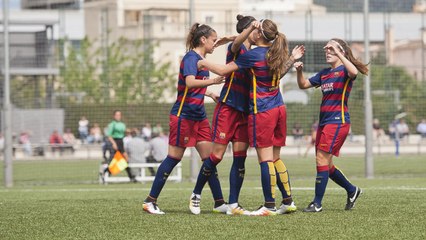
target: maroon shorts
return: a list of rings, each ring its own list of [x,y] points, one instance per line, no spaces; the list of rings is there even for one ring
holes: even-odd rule
[[[287,129],[286,124],[286,110],[285,106],[280,106],[254,115],[250,114],[248,119],[249,141],[251,147],[258,147],[285,146],[286,138],[286,133]]]
[[[320,126],[317,131],[316,143],[315,144],[317,150],[321,150],[325,152],[330,153],[336,156],[339,156],[339,152],[349,132],[350,124],[325,124],[327,125]]]
[[[247,121],[248,115],[245,113],[237,110],[223,103],[218,103],[215,109],[213,117],[212,126],[212,142],[225,145],[231,141],[234,142],[244,142],[248,143],[248,125]]]
[[[210,126],[208,120],[206,119],[199,121],[190,120],[178,117],[174,115],[170,115],[170,121],[169,125],[170,127],[169,144],[173,146],[184,147],[191,147],[195,146],[197,142],[204,141],[211,141]]]

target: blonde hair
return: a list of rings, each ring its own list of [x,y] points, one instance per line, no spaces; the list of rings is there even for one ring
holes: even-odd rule
[[[285,72],[285,63],[289,58],[288,42],[286,36],[278,31],[277,25],[273,21],[266,19],[261,21],[261,28],[260,30],[264,39],[269,42],[273,42],[267,53],[266,60],[272,74],[280,78]]]

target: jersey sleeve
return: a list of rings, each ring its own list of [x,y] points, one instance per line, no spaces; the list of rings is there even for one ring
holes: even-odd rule
[[[197,76],[198,71],[197,67],[198,59],[194,56],[187,56],[183,61],[184,65],[183,70],[183,77],[185,78],[190,75]]]
[[[308,79],[312,86],[317,87],[321,85],[321,79],[322,71],[319,72],[313,76]]]
[[[239,56],[238,57],[235,61],[235,63],[238,67],[240,69],[248,69],[253,67],[254,65],[255,67],[256,60],[256,56],[252,55],[256,52],[252,50],[253,51],[249,51]]]
[[[353,81],[357,78],[357,74],[355,77],[351,78],[350,78],[347,70],[346,67],[345,67],[343,71],[344,71],[345,75],[345,79],[351,79],[349,80]]]

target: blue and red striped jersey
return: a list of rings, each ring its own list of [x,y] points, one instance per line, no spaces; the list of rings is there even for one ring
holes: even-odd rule
[[[204,97],[207,87],[201,88],[193,88],[189,89],[186,85],[185,78],[190,75],[195,76],[195,79],[202,80],[209,78],[209,71],[206,69],[198,70],[197,66],[197,62],[203,58],[198,54],[195,51],[191,50],[184,56],[182,60],[180,65],[180,69],[178,78],[177,95],[177,99],[171,110],[171,114],[180,117],[187,119],[198,121],[206,119],[206,113],[204,105]]]
[[[321,87],[323,95],[320,111],[320,116],[319,125],[322,126],[326,124],[345,123],[350,123],[350,118],[347,104],[352,87],[353,81],[354,79],[350,79],[348,75],[347,69],[342,65],[334,69],[330,68],[323,69],[315,75],[308,79],[312,86]]]
[[[250,93],[249,110],[251,114],[255,114],[259,112],[263,112],[275,108],[284,104],[282,96],[279,87],[280,78],[272,75],[266,61],[266,55],[270,47],[257,47],[239,56],[235,61],[236,65],[241,69],[245,69],[248,74],[248,78],[251,82],[250,87]]]
[[[226,78],[225,83],[221,91],[219,101],[224,103],[229,106],[230,106],[239,111],[248,113],[249,109],[249,94],[250,88],[249,83],[246,78],[247,78],[246,71],[243,69],[239,69],[232,73]],[[232,53],[231,48],[233,43],[229,44],[226,59],[226,63],[229,63],[235,60],[239,55],[243,54],[248,51],[243,43],[237,53]]]

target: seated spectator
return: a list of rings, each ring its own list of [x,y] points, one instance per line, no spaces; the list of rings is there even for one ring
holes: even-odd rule
[[[147,159],[147,162],[160,162],[167,157],[168,151],[168,144],[165,144],[165,140],[164,139],[161,135],[154,134],[153,133],[152,138],[149,142],[150,153]]]
[[[149,141],[151,138],[152,133],[152,129],[150,123],[147,123],[143,126],[142,131],[142,137],[145,141]]]
[[[416,129],[419,134],[420,134],[422,138],[426,138],[426,119],[422,119],[420,123],[417,125],[417,129]]]
[[[63,140],[61,136],[60,135],[57,130],[54,130],[52,134],[50,135],[49,142],[51,146],[52,150],[52,152],[54,152],[58,149],[61,154],[63,150]]]
[[[374,140],[381,142],[382,137],[386,134],[385,133],[382,127],[381,127],[379,119],[375,118],[373,121],[373,136]]]
[[[131,163],[146,163],[145,153],[149,150],[149,144],[147,143],[140,137],[137,129],[133,129],[130,131],[131,137],[125,145],[125,150],[128,155],[128,162]],[[149,170],[152,176],[155,176],[155,172],[153,168],[149,168]],[[135,173],[133,169],[131,169],[133,175],[140,175],[139,173]]]
[[[152,134],[156,134],[158,136],[164,133],[163,130],[163,129],[160,123],[157,123],[156,126],[154,126],[152,130]],[[152,135],[151,137],[153,137]]]
[[[19,137],[19,144],[21,144],[23,148],[25,156],[32,156],[32,148],[30,140],[30,137],[29,133],[24,131],[24,132],[21,133]]]
[[[67,128],[64,134],[63,135],[63,142],[68,145],[68,146],[74,154],[75,148],[74,150],[74,146],[76,143],[76,139],[73,133],[72,133],[70,128]]]
[[[103,141],[103,136],[101,128],[100,128],[98,123],[94,123],[93,127],[91,129],[90,127],[90,132],[88,137],[87,140],[90,143],[102,143]]]
[[[401,139],[408,138],[409,134],[409,128],[404,119],[401,119],[396,125],[397,131],[399,132],[400,136]]]
[[[299,123],[295,123],[293,127],[292,132],[295,142],[299,142],[303,137],[304,136],[304,132]]]
[[[89,132],[89,128],[88,130],[89,124],[89,122],[85,116],[82,116],[79,121],[78,124],[79,137],[80,137],[82,143],[85,143],[87,139]]]

